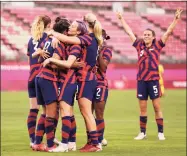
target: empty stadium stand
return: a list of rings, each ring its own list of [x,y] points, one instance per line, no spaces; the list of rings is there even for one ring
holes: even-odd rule
[[[1,48],[2,52],[1,56],[1,60],[25,60],[26,56],[27,45],[28,39],[30,35],[30,26],[36,15],[45,14],[49,16],[54,20],[56,16],[62,15],[72,20],[82,18],[86,13],[90,12],[94,12],[97,16],[103,27],[111,37],[111,40],[107,40],[107,45],[111,47],[114,51],[113,58],[113,62],[122,62],[126,63],[131,62],[135,62],[137,59],[137,55],[136,51],[132,46],[132,44],[127,35],[124,31],[115,14],[112,10],[112,2],[106,2],[102,3],[98,2],[67,2],[48,1],[44,2],[35,2],[36,6],[34,7],[20,7],[6,6],[1,9]],[[124,13],[124,18],[131,27],[134,33],[139,37],[141,37],[143,30],[147,28],[151,28],[155,31],[158,38],[164,33],[171,22],[172,22],[173,16],[176,6],[182,6],[186,11],[186,7],[184,2],[152,2],[158,7],[162,8],[166,10],[166,15],[151,15],[145,14],[137,15],[134,9],[131,8],[133,2],[126,2],[122,4],[123,8],[129,10]],[[161,61],[169,61],[173,60],[176,61],[180,60],[184,60],[186,53],[186,16],[184,15],[171,36],[166,46],[163,50],[162,54]],[[105,9],[100,9],[103,7]],[[170,14],[168,10],[171,12]]]

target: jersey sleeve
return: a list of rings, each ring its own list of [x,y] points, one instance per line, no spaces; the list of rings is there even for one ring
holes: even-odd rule
[[[159,40],[155,42],[157,48],[160,50],[164,47],[165,47],[165,45],[160,38]]]
[[[136,39],[133,44],[132,46],[136,48],[138,51],[141,41],[140,39]]]
[[[77,37],[81,40],[80,41],[82,46],[87,46],[91,45],[92,39],[92,37],[87,34],[80,36]]]
[[[69,55],[73,55],[77,58],[80,57],[81,53],[81,46],[79,45],[72,45],[70,49]]]
[[[106,48],[103,53],[103,57],[102,55],[103,59],[106,59],[109,63],[111,61],[112,57],[112,53],[111,49],[107,48]]]

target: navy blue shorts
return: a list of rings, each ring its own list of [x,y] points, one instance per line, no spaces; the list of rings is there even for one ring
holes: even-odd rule
[[[37,101],[38,105],[47,105],[58,100],[58,83],[56,82],[45,79],[38,77],[37,77],[35,81],[36,89],[36,93]]]
[[[28,81],[28,92],[29,98],[36,98],[36,94],[35,81],[35,77],[32,81]]]
[[[77,83],[72,84],[68,83],[64,84],[65,83],[60,82],[59,87],[60,92],[59,93],[59,97],[58,101],[64,101],[71,106],[75,105],[74,104],[74,100],[77,89]]]
[[[97,82],[96,80],[92,80],[90,81],[86,81],[78,82],[78,89],[77,96],[77,100],[81,98],[86,98],[92,102],[93,100],[96,88]]]
[[[138,81],[137,84],[137,98],[141,100],[147,100],[149,95],[150,99],[155,99],[161,96],[159,81],[157,80],[152,80],[150,81]]]
[[[105,103],[106,103],[108,96],[108,87],[104,86],[97,86],[95,92],[93,101],[96,102],[100,102],[105,101]]]

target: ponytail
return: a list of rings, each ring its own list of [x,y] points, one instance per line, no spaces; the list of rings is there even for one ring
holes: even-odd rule
[[[99,47],[102,46],[103,41],[102,34],[102,28],[101,24],[97,19],[97,18],[94,14],[90,13],[89,13],[85,15],[83,20],[88,23],[88,26],[93,29],[94,34],[98,42]]]
[[[31,34],[34,41],[37,41],[42,38],[43,34],[44,31],[47,26],[47,25],[51,23],[51,18],[49,16],[45,15],[41,16],[37,16],[32,24],[31,30]]]
[[[31,34],[34,41],[37,41],[42,38],[42,37],[44,30],[44,23],[42,19],[42,16],[40,16],[36,17],[36,18],[32,24],[31,30]]]
[[[96,20],[94,23],[94,29],[93,27],[94,34],[98,42],[99,47],[101,47],[103,43],[102,31],[102,27],[100,22]]]

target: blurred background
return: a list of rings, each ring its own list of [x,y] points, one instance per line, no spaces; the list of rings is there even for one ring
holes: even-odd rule
[[[26,54],[27,52],[27,44],[30,37],[30,30],[31,24],[35,16],[44,14],[50,16],[53,20],[60,15],[66,17],[71,20],[82,18],[87,12],[93,12],[101,23],[103,27],[107,32],[111,39],[107,41],[107,45],[111,47],[113,51],[113,57],[107,73],[109,81],[109,87],[113,89],[136,89],[137,57],[137,53],[129,38],[125,33],[115,13],[116,10],[122,11],[124,18],[131,27],[134,33],[140,38],[146,28],[150,28],[156,31],[157,40],[163,34],[171,23],[174,17],[175,10],[179,7],[184,9],[181,20],[178,24],[161,53],[160,62],[164,67],[164,79],[166,88],[186,88],[186,2],[169,2],[165,1],[161,2],[141,2],[129,0],[125,2],[108,2],[110,1],[103,2],[95,1],[90,2],[82,1],[71,2],[51,1],[16,2],[12,1],[6,2],[1,2],[1,91],[14,90],[27,90],[27,81],[29,72],[28,59]]]

